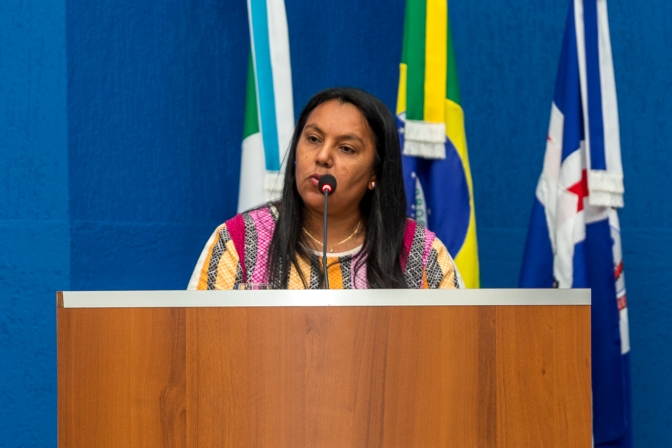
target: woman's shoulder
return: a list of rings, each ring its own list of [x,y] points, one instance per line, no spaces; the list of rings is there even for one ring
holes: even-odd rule
[[[269,241],[272,237],[278,217],[278,210],[274,203],[268,203],[261,206],[238,213],[234,216],[218,226],[214,231],[208,243],[210,244],[216,241],[221,241],[223,245],[232,240],[234,246],[233,249],[240,253],[244,252],[246,247],[257,244],[260,240]]]
[[[401,262],[401,266],[402,270],[405,274],[406,280],[409,285],[415,285],[421,288],[422,274],[430,257],[433,243],[436,238],[435,234],[427,229],[421,224],[412,219],[408,218],[405,224]]]
[[[449,252],[444,243],[439,239],[435,233],[426,228],[424,224],[418,222],[410,218],[407,218],[404,239],[404,249],[408,260],[422,260],[422,265],[428,278],[431,287],[444,287],[443,284],[449,278],[451,279],[449,283],[454,284],[454,287],[463,287],[463,283],[452,256]],[[432,282],[432,276],[436,278]]]
[[[260,236],[268,235],[272,236],[279,215],[278,210],[275,204],[270,202],[263,205],[237,214],[223,224],[230,233],[239,233]]]
[[[430,246],[436,248],[437,250],[448,251],[445,245],[434,232],[430,230],[422,223],[418,222],[411,218],[407,218],[406,223],[404,239],[405,243],[408,241],[410,243],[414,240],[418,241],[423,240],[428,247]]]
[[[269,202],[264,204],[239,213],[238,213],[224,223],[226,224],[232,221],[241,219],[246,220],[260,221],[271,220],[276,223],[279,213],[277,204],[273,202]]]
[[[426,228],[423,224],[416,221],[410,218],[407,218],[405,223],[404,238],[404,245],[405,249],[410,250],[415,243],[416,246],[421,245],[428,247],[432,244],[434,240],[438,240],[435,233]]]

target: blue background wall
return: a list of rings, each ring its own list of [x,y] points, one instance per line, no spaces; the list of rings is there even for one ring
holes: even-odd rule
[[[239,0],[59,0],[4,0],[0,5],[0,404],[0,445],[39,447],[56,445],[55,342],[54,291],[73,289],[184,289],[197,256],[212,228],[236,212],[245,73],[249,47],[245,1]],[[514,287],[517,281],[529,213],[542,161],[567,0],[519,0],[482,2],[451,0],[450,9],[475,189],[483,287]],[[672,436],[672,337],[672,305],[667,296],[671,277],[666,255],[672,250],[672,196],[669,179],[672,163],[667,151],[672,135],[672,4],[667,0],[649,0],[645,9],[625,0],[608,0],[620,109],[627,206],[621,214],[631,326],[635,442],[642,447],[666,446]],[[404,0],[346,0],[335,2],[286,0],[297,113],[314,92],[333,85],[354,85],[374,93],[394,109],[404,10]]]
[[[65,1],[41,2],[34,0],[4,0],[0,7],[0,445],[40,447],[55,446],[56,422],[55,301],[54,290],[71,287],[68,191],[68,144],[66,102],[67,76],[65,34]]]

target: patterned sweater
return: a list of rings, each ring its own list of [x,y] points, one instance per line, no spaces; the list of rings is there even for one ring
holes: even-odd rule
[[[207,242],[192,275],[188,289],[210,290],[215,289],[233,289],[238,283],[267,283],[267,256],[279,213],[272,204],[237,215],[218,227]],[[408,257],[402,257],[402,269],[407,284],[412,288],[464,288],[463,284],[452,258],[443,244],[433,233],[409,218],[406,223],[404,241],[404,252]],[[327,254],[329,284],[331,289],[368,289],[365,261],[361,262],[360,248],[339,254]],[[321,287],[319,279],[321,273],[306,259],[299,257],[299,266],[310,289],[317,289]],[[287,289],[304,289],[304,285],[296,269],[292,264]]]

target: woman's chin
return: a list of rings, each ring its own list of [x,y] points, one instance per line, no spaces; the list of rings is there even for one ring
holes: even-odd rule
[[[322,211],[324,204],[324,199],[320,193],[316,191],[314,192],[300,192],[301,197],[305,208],[317,211]]]

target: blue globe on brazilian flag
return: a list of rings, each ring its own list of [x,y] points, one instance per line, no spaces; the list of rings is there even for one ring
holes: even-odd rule
[[[403,153],[404,177],[410,216],[436,233],[453,257],[467,287],[476,288],[480,286],[473,189],[468,157],[463,114],[460,99],[456,67],[449,25],[447,0],[407,0],[405,13],[404,34],[397,107],[397,117]]]

